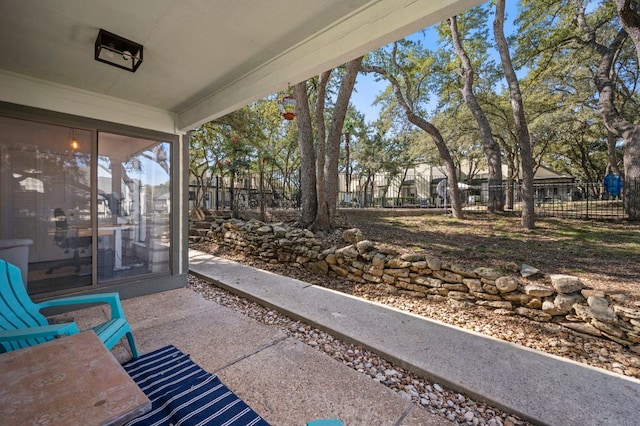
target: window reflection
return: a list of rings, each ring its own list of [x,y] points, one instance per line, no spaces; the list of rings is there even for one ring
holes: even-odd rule
[[[168,143],[104,133],[99,133],[98,142],[98,189],[97,202],[98,224],[98,281],[107,281],[119,278],[143,274],[169,271],[169,255],[170,241],[169,237],[170,193],[170,159]]]
[[[0,117],[0,243],[0,257],[10,256],[16,241],[23,243],[30,241],[22,256],[28,270],[24,275],[27,279],[27,290],[31,294],[72,289],[92,285],[92,235],[82,235],[82,230],[91,227],[91,147],[92,133],[86,130]],[[13,263],[21,261],[13,256]]]

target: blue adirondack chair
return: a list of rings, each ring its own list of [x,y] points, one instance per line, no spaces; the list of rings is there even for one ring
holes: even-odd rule
[[[49,307],[82,304],[106,303],[110,305],[111,311],[111,320],[92,328],[108,349],[112,348],[121,338],[126,336],[134,358],[139,358],[130,327],[125,317],[118,293],[110,293],[67,297],[35,303],[29,298],[22,280],[20,269],[14,265],[0,259],[0,353],[14,350],[46,342],[60,336],[78,333],[79,329],[75,323],[55,324],[49,324],[45,316],[40,313],[41,309]]]

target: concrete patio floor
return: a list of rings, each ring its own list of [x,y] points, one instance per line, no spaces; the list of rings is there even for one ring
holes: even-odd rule
[[[142,354],[170,344],[174,345],[205,369],[218,375],[224,383],[272,425],[304,425],[306,421],[321,418],[339,418],[347,425],[450,425],[445,419],[436,416],[382,385],[272,327],[262,324],[233,310],[204,299],[192,290],[184,288],[122,301],[123,306],[133,331],[138,351]],[[56,320],[75,320],[81,329],[95,325],[109,316],[108,307],[97,306],[56,316]],[[125,338],[111,351],[121,363],[128,360],[131,356]]]

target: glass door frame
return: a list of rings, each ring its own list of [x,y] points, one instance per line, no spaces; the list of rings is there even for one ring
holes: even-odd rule
[[[183,204],[186,195],[181,186],[188,175],[187,163],[188,159],[188,154],[181,145],[181,135],[173,134],[121,124],[110,122],[22,105],[14,104],[0,101],[0,116],[33,122],[85,130],[91,132],[91,143],[90,202],[92,237],[96,239],[98,230],[98,172],[97,168],[98,158],[98,134],[102,132],[147,139],[152,141],[169,143],[172,164],[170,169],[171,207],[169,218],[169,233],[172,243],[169,252],[169,265],[168,272],[151,273],[140,276],[140,281],[155,281],[160,276],[167,277],[184,274],[179,272],[179,264],[184,263],[186,259],[178,259],[177,254],[183,251],[180,247],[181,241],[174,243],[180,235],[185,234],[186,225],[180,222],[181,215],[176,212]],[[94,293],[101,289],[107,289],[111,286],[122,285],[127,279],[118,279],[99,285],[97,278],[98,269],[97,260],[98,244],[93,243],[91,249],[92,262],[91,271],[91,284],[73,289],[39,293],[31,296],[33,300],[37,301],[64,294],[89,292]],[[147,294],[155,291],[134,290],[132,294]],[[168,289],[174,286],[175,279],[168,279]],[[188,135],[183,142],[188,143]],[[167,288],[166,284],[160,288]]]

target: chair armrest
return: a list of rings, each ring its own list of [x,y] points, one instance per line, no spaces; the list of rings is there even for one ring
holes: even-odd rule
[[[74,296],[54,299],[37,303],[38,309],[41,309],[50,307],[83,304],[107,303],[111,306],[111,319],[121,318],[125,318],[124,312],[120,301],[118,293],[101,293],[103,294]]]
[[[13,330],[0,331],[0,342],[7,341],[24,340],[40,338],[52,338],[61,335],[70,335],[79,333],[79,329],[75,323],[64,323],[62,324],[58,324],[25,328]]]

